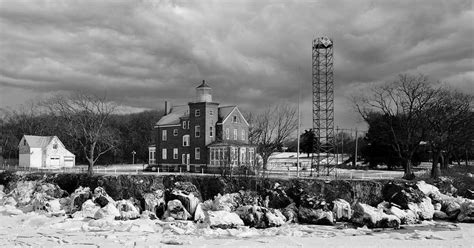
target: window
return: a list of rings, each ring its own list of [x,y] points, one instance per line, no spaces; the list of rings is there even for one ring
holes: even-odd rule
[[[195,117],[199,117],[200,115],[200,109],[196,109],[195,112]]]
[[[195,158],[196,160],[200,160],[200,149],[201,148],[197,147],[195,149]]]
[[[183,146],[185,147],[189,146],[189,137],[191,136],[187,135],[184,135],[183,138]]]
[[[195,136],[196,138],[200,137],[200,126],[198,125],[196,126],[195,127]]]
[[[233,139],[236,140],[238,139],[237,129],[234,129],[233,135]]]
[[[163,148],[165,149],[162,149],[162,159],[165,160],[167,159],[167,149]]]
[[[242,130],[241,134],[241,138],[244,142],[245,140],[245,130]]]
[[[233,122],[236,123],[237,123],[237,116],[233,116]]]
[[[183,120],[182,127],[184,129],[186,129],[186,123],[188,122],[184,121]]]
[[[209,129],[210,133],[210,137],[213,137],[213,128],[214,127],[210,126],[210,131]]]
[[[210,110],[209,114],[210,112],[210,116],[213,116],[213,110]]]
[[[149,150],[149,164],[155,164],[156,162],[155,154],[156,150],[156,148],[154,147],[150,147]]]
[[[190,121],[187,121],[187,129],[191,128],[190,127]]]
[[[167,130],[162,130],[162,141],[166,141],[167,139]]]
[[[241,157],[240,160],[240,164],[242,165],[246,163],[246,149],[245,147],[241,147],[240,150]]]
[[[230,139],[229,128],[226,128],[226,139],[229,140]]]
[[[173,135],[176,136],[178,135],[178,129],[174,129],[173,131]]]
[[[173,151],[173,159],[178,159],[178,148],[174,148]]]
[[[249,161],[250,165],[253,165],[254,159],[254,148],[249,148]]]
[[[23,144],[25,147],[27,144],[27,142],[25,138]]]
[[[57,149],[58,148],[58,144],[56,143],[54,144],[53,145],[53,149]]]

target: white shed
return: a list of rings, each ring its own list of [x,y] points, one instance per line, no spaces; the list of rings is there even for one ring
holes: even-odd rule
[[[66,149],[57,136],[38,136],[24,135],[19,144],[19,167],[49,168],[72,167],[75,165],[75,155]]]

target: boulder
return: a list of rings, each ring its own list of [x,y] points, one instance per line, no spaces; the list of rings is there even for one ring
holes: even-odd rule
[[[329,211],[326,211],[322,209],[316,209],[308,208],[300,206],[298,209],[298,219],[300,223],[312,224],[323,225],[333,225],[335,222],[334,215],[333,217],[333,212]]]
[[[429,197],[425,197],[421,202],[417,203],[410,203],[408,204],[408,208],[414,212],[420,220],[430,220],[433,218],[434,212],[434,207]]]
[[[238,193],[234,193],[230,194],[225,194],[223,195],[219,194],[215,196],[213,202],[212,200],[211,210],[216,211],[226,211],[230,212],[234,211],[238,208],[240,199],[240,194]]]
[[[62,211],[61,209],[61,205],[59,199],[54,199],[47,201],[44,206],[46,211],[48,212],[56,215],[64,213],[63,209]]]
[[[243,221],[244,221],[245,225],[252,227],[261,228],[274,227],[282,225],[286,222],[286,217],[278,210],[274,209],[270,209],[254,205],[250,206],[249,205],[245,206],[242,206],[237,209],[236,212]]]
[[[282,214],[284,215],[288,222],[293,223],[298,223],[298,210],[295,204],[296,203],[293,203],[289,205],[282,210]]]
[[[169,217],[171,217],[176,220],[187,220],[191,218],[192,217],[187,210],[186,210],[180,200],[173,200],[168,202],[168,206],[166,211],[164,215],[163,216],[165,219]]]
[[[435,203],[434,206],[433,204],[435,211],[440,211],[442,207],[441,203],[437,202],[439,203]]]
[[[270,189],[266,190],[265,194],[265,198],[269,200],[267,200],[267,206],[265,207],[278,209],[283,208],[287,206],[293,202],[293,200],[288,196],[283,188],[279,183],[275,183],[272,189]]]
[[[105,198],[107,201],[107,203],[110,202],[114,204],[115,204],[115,202],[107,193],[104,188],[99,186],[99,187],[94,188],[93,199],[101,198]],[[106,203],[104,206],[107,205]]]
[[[109,204],[109,202],[106,197],[102,196],[98,196],[100,197],[95,198],[94,203],[98,204],[101,208],[102,208]],[[114,204],[114,202],[110,202],[113,204]]]
[[[114,203],[110,202],[108,204],[98,210],[94,215],[94,219],[108,219],[113,220],[117,217],[120,217],[121,215],[119,211],[116,207]]]
[[[116,202],[116,208],[118,209],[119,213],[119,215],[117,219],[126,220],[136,219],[140,217],[140,215],[139,211],[135,206],[131,200],[121,200]]]
[[[30,204],[31,201],[36,188],[36,182],[34,181],[18,181],[13,189],[8,195],[13,197],[17,203],[17,206],[21,207]]]
[[[354,207],[354,212],[351,221],[356,224],[361,225],[361,226],[366,225],[370,228],[399,228],[401,222],[398,216],[385,214],[382,209],[377,209],[369,205],[361,203],[357,203]]]
[[[427,183],[423,181],[418,181],[416,185],[420,191],[424,193],[427,196],[435,200],[438,200],[440,197],[441,193],[437,187]]]
[[[194,214],[194,221],[197,222],[204,222],[206,218],[206,215],[204,210],[203,209],[203,203],[199,203]]]
[[[72,215],[73,218],[94,218],[95,214],[100,208],[100,207],[95,204],[91,199],[88,199],[82,204],[81,209],[80,211],[77,211],[74,213]]]
[[[449,219],[453,220],[456,219],[461,210],[461,205],[464,200],[465,199],[460,198],[450,197],[444,197],[441,201],[441,206],[442,204],[441,210],[447,214]]]
[[[265,208],[258,206],[254,205],[250,206],[251,205],[245,205],[247,206],[242,206],[237,209],[236,212],[243,221],[245,224],[247,226],[259,228],[264,228],[266,227],[264,210]]]
[[[448,215],[445,213],[439,210],[435,210],[433,217],[433,219],[438,220],[443,220],[448,219]]]
[[[352,212],[351,207],[349,203],[343,199],[337,199],[333,201],[333,207],[332,212],[333,210],[334,216],[336,221],[346,221],[350,220],[352,216]]]
[[[395,204],[402,209],[408,209],[408,203],[417,203],[421,202],[425,195],[415,184],[405,183],[396,184],[394,183],[389,183],[383,186],[382,193],[383,199],[388,202]]]
[[[207,213],[207,217],[206,222],[213,228],[221,228],[225,229],[228,228],[232,228],[240,226],[243,226],[244,224],[243,220],[239,217],[239,215],[234,212],[230,212],[221,210],[222,211],[208,211]]]
[[[401,222],[401,224],[413,224],[417,223],[418,218],[417,217],[413,211],[409,210],[402,210],[399,208],[395,206],[391,206],[386,213],[390,215],[393,215],[399,218]]]
[[[465,200],[460,206],[460,211],[457,217],[457,219],[459,222],[463,222],[474,223],[474,200]]]
[[[202,201],[197,197],[195,196],[195,192],[188,192],[183,190],[177,189],[175,189],[171,191],[170,195],[170,199],[176,199],[180,201],[188,212],[189,214],[194,215],[197,205]]]
[[[164,214],[166,203],[165,205],[164,192],[161,190],[157,190],[151,193],[147,193],[143,194],[144,203],[145,207],[145,211],[149,211],[155,214],[160,217]]]
[[[268,209],[265,214],[267,227],[278,227],[284,224],[286,221],[287,220],[285,216],[277,209]]]
[[[81,186],[78,188],[71,194],[70,199],[71,199],[70,203],[71,205],[65,209],[67,213],[73,213],[81,210],[83,203],[90,199],[92,199],[92,194],[89,187],[84,187],[84,188]]]

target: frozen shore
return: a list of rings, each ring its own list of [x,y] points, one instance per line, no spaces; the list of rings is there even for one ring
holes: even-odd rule
[[[146,219],[140,219],[124,221],[108,220],[78,220],[65,217],[50,217],[34,212],[24,214],[16,212],[6,206],[0,206],[0,247],[148,247],[193,247],[333,247],[472,247],[474,243],[474,225],[465,223],[454,224],[449,222],[425,221],[418,225],[406,226],[399,230],[387,229],[344,228],[344,222],[334,226],[287,224],[280,227],[261,229],[242,227],[235,229],[212,229],[208,227],[201,227],[191,221],[169,222]]]

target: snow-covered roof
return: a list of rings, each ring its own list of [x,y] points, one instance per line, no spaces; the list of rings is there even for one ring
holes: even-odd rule
[[[28,135],[24,135],[25,138],[30,148],[44,148],[48,146],[48,145],[55,136],[38,136]]]
[[[187,105],[182,105],[180,106],[173,106],[173,107],[170,113],[162,117],[156,124],[157,125],[167,125],[180,124],[180,119],[189,115],[189,106]]]

